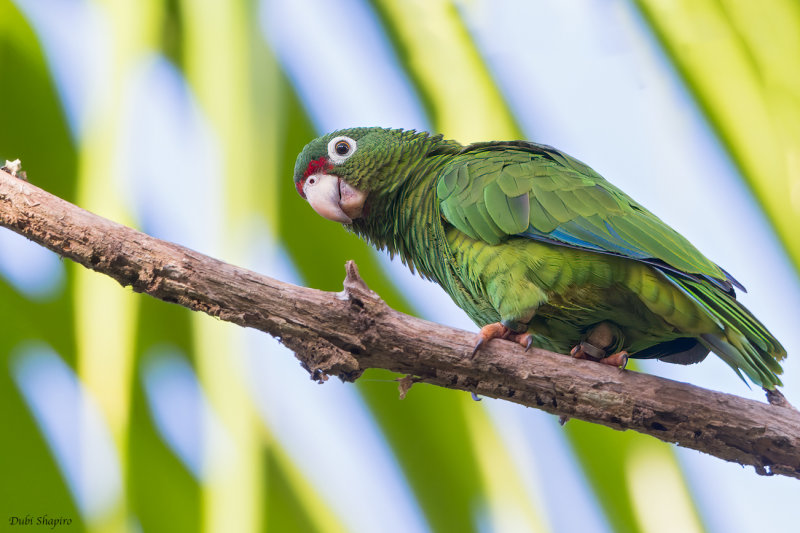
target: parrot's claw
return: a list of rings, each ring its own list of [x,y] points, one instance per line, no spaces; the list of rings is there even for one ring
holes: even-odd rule
[[[471,354],[470,357],[474,357],[482,346],[491,339],[498,338],[509,340],[517,343],[524,347],[527,352],[532,345],[533,341],[533,337],[529,334],[525,332],[519,333],[515,333],[506,326],[499,322],[497,323],[489,324],[481,328],[478,337]]]
[[[526,352],[529,351],[533,343],[533,336],[529,334],[526,333],[517,341],[524,346]]]
[[[482,346],[490,340],[496,338],[505,338],[508,334],[510,330],[505,326],[498,322],[499,323],[493,323],[482,327],[478,335],[478,337],[471,354],[471,358],[475,356],[480,348]]]
[[[623,369],[626,367],[629,357],[628,353],[625,351],[621,351],[599,360],[599,362],[605,364]]]
[[[508,340],[514,342],[520,345],[528,352],[533,343],[533,337],[528,333],[519,333],[509,332],[506,336],[502,337]]]
[[[582,342],[571,350],[570,354],[573,358],[580,359],[584,359],[624,369],[627,364],[629,356],[626,351],[621,351],[606,357],[604,351],[586,342]]]

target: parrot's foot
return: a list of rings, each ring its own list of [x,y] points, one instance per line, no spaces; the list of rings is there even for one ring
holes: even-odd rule
[[[629,358],[629,354],[623,350],[609,356],[600,360],[599,362],[605,364],[623,369],[625,369]]]
[[[570,354],[573,358],[589,360],[612,366],[618,367],[624,369],[628,361],[628,353],[625,351],[620,351],[609,356],[605,356],[606,351],[586,342],[582,342],[571,350]]]
[[[527,332],[518,333],[513,331],[509,328],[501,323],[497,322],[482,327],[470,357],[474,357],[480,348],[491,339],[498,338],[509,340],[517,343],[524,347],[527,351],[531,346],[533,342],[533,337]]]

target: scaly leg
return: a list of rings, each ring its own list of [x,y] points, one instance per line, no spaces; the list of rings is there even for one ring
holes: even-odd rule
[[[496,338],[506,339],[519,344],[528,350],[532,344],[533,340],[532,336],[526,332],[517,333],[513,331],[504,324],[497,322],[482,327],[480,331],[475,345],[472,352],[471,357],[474,357],[480,348],[482,346],[490,340]]]

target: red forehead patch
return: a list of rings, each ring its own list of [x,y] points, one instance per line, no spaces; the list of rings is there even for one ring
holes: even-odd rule
[[[323,156],[315,160],[310,161],[307,168],[304,173],[303,177],[304,179],[313,174],[320,173],[320,172],[324,173],[332,168],[333,165],[327,157]]]
[[[324,156],[317,159],[310,161],[303,175],[302,179],[295,183],[296,188],[301,197],[306,198],[303,189],[305,183],[308,176],[319,173],[327,173],[333,166],[331,162],[327,157]]]

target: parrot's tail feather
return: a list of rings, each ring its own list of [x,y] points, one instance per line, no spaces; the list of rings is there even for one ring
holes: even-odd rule
[[[759,321],[730,294],[696,280],[673,275],[665,271],[665,276],[702,307],[719,326],[722,331],[718,334],[709,333],[701,335],[700,342],[718,355],[742,377],[741,370],[755,383],[769,389],[783,385],[777,374],[783,373],[779,361],[786,357],[785,349]]]
[[[746,366],[746,362],[742,358],[740,353],[728,343],[716,336],[709,334],[703,334],[701,342],[711,350],[715,352],[722,360],[730,366],[749,388],[749,385],[739,369]]]

